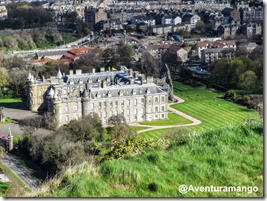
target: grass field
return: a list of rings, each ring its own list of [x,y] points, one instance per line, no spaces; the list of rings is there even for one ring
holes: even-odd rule
[[[106,161],[95,168],[86,163],[79,166],[70,168],[50,183],[46,184],[43,189],[36,194],[41,197],[115,197],[263,197],[263,124],[258,124],[254,125],[250,124],[245,125],[225,128],[206,131],[199,135],[192,136],[182,145],[175,143],[166,150],[162,147],[145,153],[145,154],[128,159]],[[205,186],[257,186],[259,190],[258,192],[198,192],[190,192],[183,194],[178,191],[179,186],[182,185]],[[30,196],[36,196],[35,192]]]
[[[22,98],[0,98],[0,104],[3,103],[22,103],[23,102]]]
[[[4,196],[7,189],[11,187],[11,184],[8,182],[0,182],[0,196]]]
[[[181,116],[171,112],[169,112],[168,115],[168,119],[164,120],[156,120],[148,122],[141,122],[140,124],[146,125],[157,126],[173,125],[180,124],[188,124],[193,122],[189,120],[184,118]]]
[[[10,118],[5,118],[5,121],[4,122],[0,122],[0,125],[5,124],[9,124],[13,122],[14,121]]]
[[[189,86],[174,82],[174,94],[180,97],[186,101],[180,104],[175,104],[170,107],[172,107],[187,114],[196,118],[202,121],[202,124],[199,125],[192,128],[198,131],[225,127],[226,126],[238,124],[242,123],[248,118],[258,118],[258,113],[254,110],[248,109],[244,106],[239,105],[225,100],[222,98],[224,94],[216,91],[203,88],[193,88]],[[141,137],[151,138],[159,138],[169,131],[165,129],[165,130],[161,130],[151,131],[144,133],[140,134]]]

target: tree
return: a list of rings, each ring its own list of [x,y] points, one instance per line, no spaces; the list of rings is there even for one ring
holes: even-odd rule
[[[0,90],[4,90],[2,89],[8,85],[9,78],[9,75],[7,69],[3,67],[0,67]]]
[[[102,141],[103,139],[103,135],[106,129],[102,128],[102,124],[100,119],[97,114],[92,114],[94,115],[89,115],[80,120],[74,120],[70,121],[67,125],[65,125],[62,129],[68,132],[70,135],[69,137],[74,141],[79,141],[83,142],[90,141]]]
[[[126,45],[122,43],[120,43],[118,47],[117,52],[120,57],[120,61],[121,65],[126,65],[124,66],[130,67],[132,65],[131,60],[132,62],[132,57],[134,53],[134,51],[132,47],[128,45]]]
[[[135,136],[136,132],[134,130],[127,125],[125,124],[120,124],[114,127],[112,127],[111,132],[111,139],[112,143],[118,143],[128,140],[132,139]]]
[[[122,124],[126,124],[126,120],[124,116],[121,114],[117,114],[119,115],[114,115],[109,118],[108,120],[108,124],[114,126],[118,126]]]
[[[256,75],[253,71],[249,70],[250,71],[247,71],[240,75],[239,82],[240,82],[240,86],[246,88],[244,89],[250,90],[254,88],[255,88],[257,82],[257,78],[258,79]]]
[[[14,71],[10,73],[9,85],[10,89],[14,92],[15,96],[25,96],[26,94],[26,81],[28,73],[27,71],[23,70],[21,71]]]

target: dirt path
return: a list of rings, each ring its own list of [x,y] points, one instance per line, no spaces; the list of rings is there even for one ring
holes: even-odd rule
[[[143,130],[137,131],[138,134],[143,133],[149,131],[151,131],[161,129],[175,128],[180,127],[185,127],[198,125],[202,123],[201,121],[189,115],[175,109],[171,107],[171,105],[176,104],[182,103],[185,101],[179,97],[175,96],[174,97],[177,101],[176,103],[172,103],[168,104],[168,110],[181,116],[193,122],[189,124],[181,124],[165,126],[157,126],[143,125],[139,123],[134,123],[129,125],[134,126],[138,126],[145,127],[148,128]]]

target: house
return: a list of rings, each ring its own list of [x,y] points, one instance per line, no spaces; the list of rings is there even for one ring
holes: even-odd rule
[[[243,27],[241,29],[244,34],[249,38],[250,38],[256,35],[261,35],[263,31],[262,29],[262,25],[261,23],[251,22],[250,23],[244,24],[243,23]]]
[[[180,17],[176,15],[165,15],[167,16],[163,16],[161,20],[161,24],[164,25],[168,24],[170,25],[174,25],[181,24],[182,22],[182,21],[181,17]]]
[[[209,48],[211,49],[206,49],[201,52],[201,62],[205,64],[208,63],[214,62],[214,61],[219,59],[226,58],[230,60],[234,58],[235,58],[235,50],[232,48]]]
[[[188,53],[185,49],[180,47],[181,46],[170,44],[172,45],[154,45],[148,46],[148,49],[149,51],[154,57],[159,58],[161,57],[162,53],[167,52],[168,52],[177,56],[178,61],[185,62],[188,60]]]
[[[5,6],[0,6],[0,20],[3,20],[7,18],[8,14],[7,10]]]
[[[240,13],[240,17],[242,22],[259,22],[263,21],[263,7],[261,6],[257,6],[252,7],[244,7],[243,9],[243,7],[239,9]]]
[[[123,29],[123,25],[120,20],[121,19],[116,18],[118,19],[112,19],[102,20],[95,25],[96,30],[100,30],[98,31],[104,30],[102,31],[109,30],[121,30]]]
[[[152,32],[158,35],[166,34],[170,32],[171,32],[173,27],[170,25],[153,25],[155,26],[151,26],[151,28]]]
[[[100,8],[95,8],[91,6],[87,7],[86,7],[84,11],[85,21],[85,22],[89,27],[92,31],[94,29],[96,24],[102,20],[107,20],[107,14],[104,9],[105,8],[99,7]]]
[[[64,54],[61,58],[60,60],[62,59],[66,59],[70,61],[74,61],[81,58],[87,53],[90,51],[90,48],[82,46],[78,48],[74,48],[70,50],[65,53]]]
[[[254,42],[250,42],[248,43],[244,43],[239,45],[239,50],[246,53],[250,54],[252,51],[253,53],[253,51],[257,46],[258,45]]]
[[[231,40],[227,41],[226,40],[224,41],[214,41],[216,42],[202,41],[198,42],[196,46],[198,56],[199,56],[200,59],[201,57],[201,52],[204,50],[212,48],[233,48],[235,52],[236,50],[236,45],[235,41]]]
[[[230,17],[235,21],[240,21],[240,12],[232,8],[226,8],[222,10],[222,14],[226,17]]]
[[[230,38],[232,38],[236,36],[236,33],[239,28],[239,24],[233,23],[229,23],[227,24],[221,24],[217,29],[218,36],[219,34],[220,36],[225,39]]]
[[[150,17],[142,16],[135,16],[131,18],[131,24],[136,24],[134,25],[142,24],[146,24],[148,26],[154,26],[156,24],[156,20],[151,16]]]
[[[182,17],[182,22],[185,23],[190,23],[192,26],[192,28],[195,28],[198,21],[202,19],[196,14],[192,15],[194,14],[184,14]]]

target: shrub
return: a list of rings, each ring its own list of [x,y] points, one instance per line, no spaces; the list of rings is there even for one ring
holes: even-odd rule
[[[167,134],[165,138],[168,140],[169,140],[170,146],[171,147],[175,146],[179,146],[184,145],[188,143],[190,139],[190,133],[188,129],[186,128],[175,128],[177,129],[173,129],[170,133]]]
[[[116,144],[111,151],[106,154],[101,160],[102,161],[107,160],[118,159],[122,159],[126,158],[143,153],[144,151],[148,149],[155,148],[157,145],[157,141],[153,139],[144,139],[134,138],[121,143]]]
[[[153,183],[148,184],[148,187],[149,191],[156,192],[158,190],[158,186],[155,182],[151,182]]]
[[[229,90],[225,93],[224,98],[225,99],[230,101],[234,101],[234,102],[241,98],[241,95],[237,93],[233,90]]]

